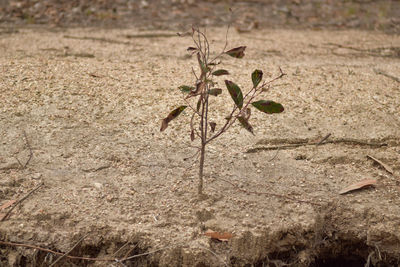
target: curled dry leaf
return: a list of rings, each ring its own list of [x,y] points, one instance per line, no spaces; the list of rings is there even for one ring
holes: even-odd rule
[[[212,239],[226,242],[233,237],[233,234],[228,232],[223,232],[223,233],[212,231],[214,230],[208,229],[204,234]]]
[[[238,120],[244,128],[252,134],[255,135],[253,131],[253,127],[249,124],[248,119],[247,119],[243,117],[237,117]]]
[[[341,194],[345,194],[349,192],[363,188],[369,186],[376,184],[377,181],[373,179],[366,179],[351,185],[345,188],[338,193]]]
[[[229,75],[229,72],[227,70],[223,69],[218,69],[220,70],[217,70],[213,72],[212,71],[212,75],[216,76]]]
[[[211,122],[209,123],[211,130],[212,134],[214,132],[216,127],[216,123],[215,122]]]
[[[195,137],[195,134],[193,129],[192,128],[190,136],[192,142],[193,140],[194,142]]]
[[[243,58],[245,54],[244,53],[244,52],[246,48],[246,46],[239,46],[241,47],[237,47],[229,50],[225,52],[227,54],[232,57],[239,58]]]
[[[161,132],[165,130],[168,126],[168,123],[172,120],[179,116],[179,115],[187,106],[184,105],[177,108],[172,111],[171,111],[167,117],[163,119],[162,124],[160,130]]]

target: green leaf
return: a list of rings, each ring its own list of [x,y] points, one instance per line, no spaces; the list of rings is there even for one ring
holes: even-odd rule
[[[247,119],[243,117],[237,117],[238,120],[245,129],[254,135],[253,128],[249,123]]]
[[[213,72],[212,71],[212,75],[216,76],[227,75],[230,73],[226,70],[224,69],[220,69],[218,70],[217,70]]]
[[[231,81],[227,80],[225,80],[225,83],[228,90],[233,100],[237,106],[241,109],[243,105],[243,95],[241,90],[240,87]]]
[[[263,112],[268,113],[266,114],[280,113],[284,111],[284,107],[279,103],[273,102],[275,101],[265,100],[261,100],[251,103],[254,107]]]
[[[246,48],[246,46],[239,46],[241,47],[237,47],[230,50],[226,52],[225,53],[232,57],[239,58],[243,58],[245,54],[244,53],[244,52]]]
[[[222,93],[222,89],[218,88],[212,88],[214,89],[210,89],[208,92],[209,95],[217,96]]]
[[[183,105],[179,107],[170,112],[168,116],[167,117],[163,119],[160,131],[164,131],[168,126],[168,123],[172,120],[179,116],[180,114],[187,106]]]
[[[213,80],[209,79],[205,79],[205,83],[206,83],[210,86],[212,87],[213,86],[216,84]]]
[[[192,86],[182,85],[177,88],[179,89],[183,92],[185,93],[189,93],[194,90],[195,87]]]
[[[257,70],[257,69],[251,74],[253,75],[251,75],[254,88],[256,88],[261,81],[262,80],[263,72],[261,70]]]

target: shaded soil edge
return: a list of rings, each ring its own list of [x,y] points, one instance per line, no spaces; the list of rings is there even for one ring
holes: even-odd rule
[[[111,232],[107,235],[103,230],[99,229],[98,234],[95,238],[86,238],[58,262],[54,266],[115,266],[157,266],[314,266],[397,266],[400,262],[400,252],[397,247],[400,242],[395,233],[391,234],[388,229],[380,230],[360,221],[361,225],[353,226],[348,225],[349,219],[347,215],[351,208],[341,208],[339,203],[331,204],[316,212],[315,221],[306,226],[298,225],[288,228],[266,229],[260,233],[245,231],[237,235],[228,242],[218,242],[205,239],[201,242],[197,239],[183,243],[173,244],[164,247],[147,238],[141,232],[132,236],[127,236],[122,233]],[[36,244],[39,249],[0,244],[0,266],[48,266],[55,262],[65,252],[54,244],[43,244]],[[21,243],[34,245],[36,241],[32,239],[28,241],[17,240]],[[0,236],[3,241],[11,241],[4,231]],[[93,260],[74,259],[73,256],[91,258]],[[373,236],[380,236],[379,242],[375,241]],[[48,252],[51,250],[59,253],[58,255]],[[353,217],[351,223],[357,221]],[[363,214],[355,214],[359,217]]]

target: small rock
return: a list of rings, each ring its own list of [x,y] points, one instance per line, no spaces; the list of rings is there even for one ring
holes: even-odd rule
[[[94,185],[97,189],[101,189],[103,186],[101,183],[95,182],[94,181]]]
[[[34,179],[38,179],[41,178],[42,174],[40,173],[35,173],[31,176],[33,180]]]

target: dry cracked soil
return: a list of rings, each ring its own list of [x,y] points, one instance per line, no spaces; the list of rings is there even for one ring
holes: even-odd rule
[[[206,198],[197,199],[197,161],[183,159],[196,153],[189,132],[190,111],[171,122],[166,132],[160,132],[160,123],[170,110],[184,102],[177,86],[193,83],[192,67],[196,68],[196,59],[187,55],[186,48],[192,45],[190,38],[177,37],[173,31],[139,31],[135,26],[121,29],[83,28],[51,28],[43,26],[0,31],[0,235],[0,266],[202,266],[400,266],[400,36],[376,31],[348,30],[324,30],[256,29],[243,33],[230,30],[228,47],[247,45],[246,56],[242,59],[223,57],[223,64],[231,73],[230,77],[244,89],[251,86],[250,74],[255,69],[263,69],[266,80],[279,75],[279,66],[287,76],[277,81],[265,97],[282,103],[286,109],[282,114],[266,115],[254,111],[252,117],[255,137],[236,124],[207,148],[205,186]],[[226,90],[211,101],[212,116],[219,126],[232,106],[229,94]],[[214,52],[224,47],[225,28],[211,27],[206,30]],[[340,196],[340,190],[366,179],[375,179],[377,184]],[[226,241],[214,240],[203,234],[209,229],[234,235]]]

